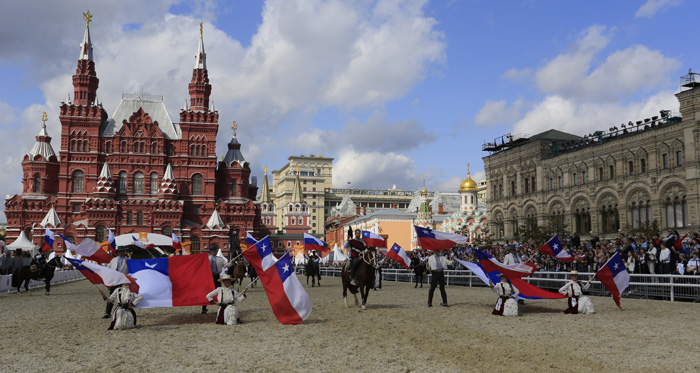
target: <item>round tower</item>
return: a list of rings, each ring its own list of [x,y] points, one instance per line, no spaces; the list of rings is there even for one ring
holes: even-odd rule
[[[459,193],[460,195],[460,211],[473,211],[477,208],[478,202],[477,196],[478,194],[478,188],[477,184],[470,176],[469,163],[468,166],[468,173],[467,177],[460,185]]]

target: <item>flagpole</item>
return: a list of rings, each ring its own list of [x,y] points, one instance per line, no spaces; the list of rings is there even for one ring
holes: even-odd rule
[[[244,292],[253,284],[261,278],[259,276],[257,277],[249,284],[243,289]]]

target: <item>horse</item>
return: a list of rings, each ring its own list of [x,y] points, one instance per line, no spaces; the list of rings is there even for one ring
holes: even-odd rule
[[[307,288],[309,284],[309,276],[312,280],[311,286],[315,288],[316,277],[318,277],[318,283],[319,287],[321,286],[320,281],[321,277],[319,264],[315,262],[311,257],[307,261],[305,268],[305,272],[307,279]]]
[[[238,281],[239,282],[238,287],[239,292],[246,273],[246,267],[243,261],[244,260],[238,259],[235,264],[233,271],[232,278],[232,284],[234,284]]]
[[[251,283],[251,287],[254,287],[254,282],[255,280],[258,276],[253,265],[252,264],[248,264],[247,269],[248,269],[248,273]]]
[[[13,287],[17,287],[17,291],[18,295],[21,295],[21,288],[23,283],[26,291],[31,296],[31,292],[29,288],[29,280],[45,281],[45,295],[50,295],[50,289],[51,281],[54,276],[55,269],[62,267],[61,257],[56,256],[47,262],[40,271],[36,268],[36,264],[33,261],[31,265],[24,266],[16,271],[12,275],[12,283]]]
[[[347,298],[347,291],[349,290],[355,297],[355,305],[358,305],[357,293],[359,288],[362,300],[362,309],[366,311],[366,304],[369,292],[375,285],[375,268],[377,265],[377,253],[375,247],[369,247],[367,250],[360,254],[360,263],[356,272],[356,278],[358,285],[354,285],[350,284],[351,280],[351,270],[350,265],[345,265],[341,274],[343,289],[343,297],[346,307],[348,307]]]

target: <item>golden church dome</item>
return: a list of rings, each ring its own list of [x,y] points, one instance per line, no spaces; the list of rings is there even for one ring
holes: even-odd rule
[[[478,192],[478,186],[476,182],[470,177],[469,164],[468,167],[468,175],[466,179],[460,184],[460,187],[459,192]]]

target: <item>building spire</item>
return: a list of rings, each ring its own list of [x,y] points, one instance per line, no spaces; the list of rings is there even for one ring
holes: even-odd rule
[[[207,70],[206,63],[206,54],[204,50],[203,41],[203,22],[200,22],[200,36],[197,55],[195,57],[195,64],[194,69],[200,69]]]
[[[300,175],[299,168],[298,165],[295,170],[296,170],[296,175],[294,187],[292,194],[291,202],[294,203],[303,203],[303,197],[300,179]]]
[[[90,36],[89,27],[90,22],[92,22],[93,15],[89,11],[83,12],[83,16],[86,22],[86,26],[83,39],[80,50],[79,60],[84,60],[93,61],[93,49]]]
[[[271,201],[271,198],[269,190],[269,186],[267,174],[268,168],[266,165],[264,168],[264,176],[261,193],[260,202],[263,203],[268,203],[268,205]]]
[[[191,81],[189,85],[190,104],[189,107],[191,111],[205,112],[209,112],[209,105],[211,90],[211,85],[208,78],[208,73],[206,65],[206,55],[203,43],[203,23],[200,21],[200,36],[197,54],[195,57],[195,63]]]
[[[89,25],[92,20],[93,15],[89,11],[83,13],[83,17],[86,23],[84,37],[80,47],[80,54],[78,60],[76,72],[73,76],[74,96],[73,103],[77,105],[91,106],[96,104],[96,94],[99,84],[99,80],[96,75],[95,66],[93,58],[93,48],[90,36]]]

